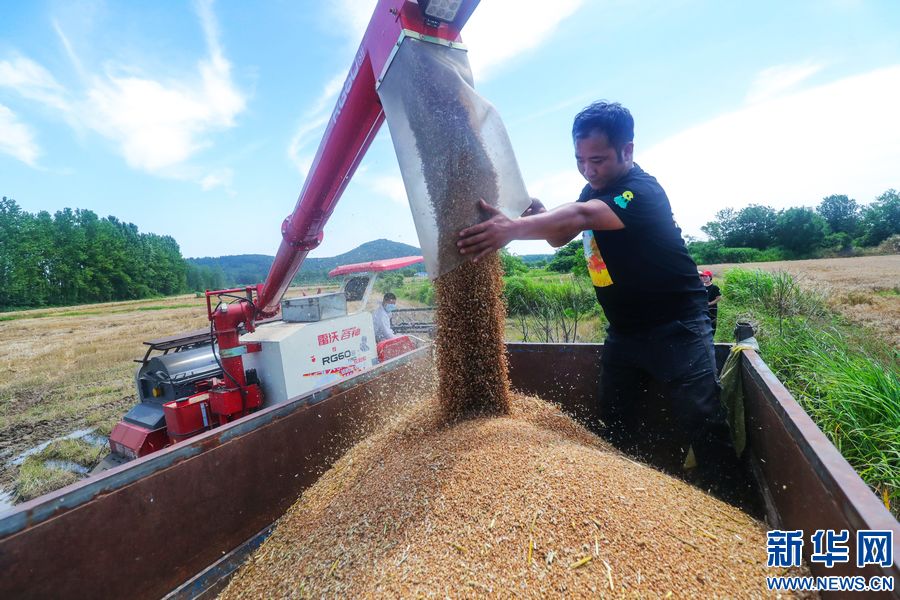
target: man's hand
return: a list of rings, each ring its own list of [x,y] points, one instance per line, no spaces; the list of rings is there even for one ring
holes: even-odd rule
[[[480,209],[489,215],[488,220],[465,229],[459,232],[459,240],[457,244],[461,254],[472,255],[471,261],[476,262],[491,252],[498,250],[514,239],[515,222],[507,217],[500,210],[488,205],[483,199],[479,201]]]
[[[546,208],[541,201],[535,198],[531,198],[531,204],[522,214],[522,216],[530,216],[547,212]]]

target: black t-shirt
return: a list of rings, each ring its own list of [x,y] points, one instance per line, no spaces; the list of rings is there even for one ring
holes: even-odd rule
[[[708,296],[707,300],[710,302],[721,296],[720,289],[714,284],[710,284],[709,286],[705,286]],[[711,318],[716,318],[717,314],[718,304],[714,305],[710,305],[708,309],[709,309],[709,314]]]
[[[635,164],[627,174],[603,190],[595,190],[587,184],[579,198],[578,202],[601,201],[608,205],[625,225],[625,229],[608,231],[584,231],[583,236],[586,260],[597,297],[613,329],[620,331],[639,331],[664,323],[705,313],[708,301],[704,287],[698,277],[696,265],[686,249],[680,230],[674,220],[668,198],[659,183]]]

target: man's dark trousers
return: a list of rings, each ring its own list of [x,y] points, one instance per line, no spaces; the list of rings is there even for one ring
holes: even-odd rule
[[[658,381],[668,402],[667,409],[673,416],[684,441],[682,449],[686,454],[687,446],[693,446],[698,465],[707,469],[736,463],[719,397],[719,389],[710,318],[705,311],[686,319],[674,321],[639,331],[622,332],[613,327],[609,328],[602,355],[603,372],[601,380],[602,406],[601,415],[607,436],[625,450],[634,450],[632,441],[641,439],[641,416],[635,413],[639,406],[639,399],[651,379]]]

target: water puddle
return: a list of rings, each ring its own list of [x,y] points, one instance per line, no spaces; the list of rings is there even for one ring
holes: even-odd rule
[[[79,439],[94,447],[100,448],[109,445],[106,437],[97,434],[94,429],[80,429],[65,435],[41,443],[21,453],[8,461],[10,465],[21,466],[28,457],[39,453],[55,442],[70,439]],[[83,477],[90,474],[90,468],[72,461],[51,459],[44,461],[45,467],[68,471]],[[15,508],[13,492],[0,489],[0,518]],[[0,460],[6,459],[11,452],[6,448],[0,455]]]
[[[13,499],[13,495],[9,492],[4,490],[0,490],[0,517],[14,508]]]
[[[44,462],[44,465],[49,468],[53,468],[67,471],[82,475],[86,475],[91,471],[88,467],[72,461],[50,459]]]
[[[94,446],[102,446],[107,444],[107,439],[96,434],[94,429],[80,429],[66,435],[43,442],[16,456],[10,463],[14,465],[19,466],[29,457],[42,451],[54,442],[69,439],[80,439]]]

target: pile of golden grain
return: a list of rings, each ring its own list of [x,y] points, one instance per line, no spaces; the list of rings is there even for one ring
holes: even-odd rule
[[[549,404],[535,398],[514,396],[508,416],[472,418],[448,424],[437,399],[412,406],[386,427],[348,451],[281,519],[273,533],[223,591],[223,598],[296,597],[455,597],[464,596],[585,597],[765,597],[765,577],[780,571],[766,567],[766,535],[762,525],[744,513],[676,479],[625,458]]]

